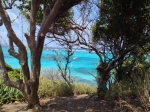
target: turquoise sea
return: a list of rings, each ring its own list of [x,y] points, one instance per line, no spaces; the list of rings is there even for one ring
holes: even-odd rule
[[[82,50],[75,50],[75,52],[73,56],[72,56],[70,60],[72,62],[69,65],[71,69],[71,76],[75,77],[76,81],[81,82],[87,83],[94,87],[96,87],[96,83],[95,78],[90,74],[96,75],[96,67],[98,63],[98,56],[94,53],[89,53],[88,51]],[[56,62],[53,57],[55,56],[55,53],[49,48],[45,48],[43,51],[41,61],[41,66],[42,70],[46,69],[50,69],[52,68],[58,70]],[[5,62],[12,66],[14,68],[20,68],[20,66],[18,60],[9,55],[8,51],[8,47],[2,46],[4,47],[2,47],[5,59]],[[65,50],[61,49],[54,49],[56,50],[60,53],[61,51],[65,56]],[[28,50],[29,63],[29,67],[30,65],[30,52]],[[64,64],[64,60],[62,56],[62,65]]]

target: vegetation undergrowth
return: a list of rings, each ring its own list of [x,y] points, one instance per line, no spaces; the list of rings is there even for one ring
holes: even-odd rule
[[[108,100],[117,100],[121,110],[126,111],[140,112],[138,111],[146,112],[150,111],[150,77],[150,69],[145,67],[146,68],[142,68],[144,67],[144,63],[143,66],[139,66],[132,71],[130,71],[130,77],[120,81],[118,82],[117,80],[115,83],[111,83],[109,86],[109,90],[107,87],[102,93],[103,97]]]
[[[71,90],[68,85],[58,74],[59,74],[58,71],[53,72],[51,68],[49,71],[52,71],[48,78],[48,76],[41,76],[40,78],[40,82],[38,94],[40,98],[47,98],[61,96],[67,96],[71,95]],[[10,87],[6,86],[3,81],[2,77],[0,77],[0,105],[7,103],[13,103],[15,101],[25,101],[25,100],[22,93],[17,89]],[[77,82],[73,83],[72,82],[73,92],[74,90],[74,95],[85,94],[89,94],[91,95],[96,93],[96,89],[91,87],[90,85],[84,83],[80,83]],[[11,80],[16,81],[18,79],[22,79],[23,77],[22,72],[21,74],[21,69],[14,69],[8,65],[6,65],[8,73],[9,76]]]
[[[0,81],[0,105],[3,104],[7,103],[11,103],[15,101],[25,101],[24,98],[23,94],[17,89],[10,87],[5,85],[3,81],[2,75],[1,74]],[[23,75],[21,73],[21,69],[14,69],[10,66],[7,64],[6,65],[7,71],[9,76],[12,81],[16,81],[18,79],[22,79],[23,77]]]
[[[68,85],[68,84],[61,75],[60,71],[59,70],[49,69],[44,69],[42,73],[41,74],[39,89],[38,93],[40,98],[50,97],[63,96],[68,96],[72,95],[72,89],[74,94],[74,95],[87,94],[92,95],[96,93],[96,88],[92,88],[89,84],[76,82],[74,77],[72,77],[70,78],[74,81],[70,82],[70,83],[72,87],[70,89],[70,85]],[[52,89],[47,89],[47,88],[51,88]]]
[[[15,101],[24,101],[24,98],[21,92],[17,89],[10,87],[6,86],[1,80],[0,83],[0,106],[2,104],[9,103],[13,103]]]
[[[40,79],[39,91],[38,92],[40,98],[54,97],[59,96],[68,96],[72,95],[72,91],[70,87],[69,87],[67,83],[61,80],[53,80],[49,79],[46,77],[42,76]],[[72,84],[74,95],[85,94],[89,94],[91,95],[96,93],[96,89],[92,88],[90,85],[83,83],[79,83],[75,82],[77,83],[72,83]]]

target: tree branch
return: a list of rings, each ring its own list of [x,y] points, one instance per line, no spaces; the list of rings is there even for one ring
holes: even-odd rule
[[[31,43],[29,43],[29,47],[32,51],[36,46],[35,36],[36,26],[36,16],[39,8],[39,4],[40,5],[38,0],[31,0],[31,6],[30,19],[30,41],[27,41]]]
[[[23,44],[22,43],[17,37],[13,29],[12,28],[10,18],[4,8],[1,1],[0,2],[0,14],[4,24],[8,32],[9,37],[12,41],[13,40],[14,43],[20,48],[22,48],[22,50],[26,50]]]
[[[37,55],[39,61],[41,57],[41,56],[44,43],[45,37],[46,34],[52,23],[56,17],[59,10],[61,6],[64,1],[65,0],[57,0],[54,5],[50,13],[45,21],[43,20],[42,24],[37,37],[37,43],[36,48],[37,46],[38,57]],[[38,65],[39,67],[41,66],[39,65]],[[40,62],[39,63],[40,65]]]
[[[86,28],[82,28],[79,26],[77,26],[73,27],[75,26],[71,26],[66,28],[61,31],[55,30],[55,28],[51,27],[53,28],[49,28],[48,32],[52,32],[50,33],[54,34],[62,36],[66,34],[65,33],[71,30],[76,30],[77,29],[81,31],[82,31]]]
[[[19,54],[16,52],[15,52],[14,48],[13,43],[10,38],[9,41],[9,45],[10,49],[8,50],[9,54],[13,56],[14,57],[19,60]]]
[[[51,24],[56,17],[59,10],[61,6],[64,1],[65,0],[57,0],[54,5],[53,8],[45,21],[45,23],[44,21],[40,29],[39,34],[40,38],[42,35],[42,37],[46,35],[47,32],[51,25]]]
[[[2,70],[3,77],[4,79],[4,83],[8,86],[14,87],[22,91],[23,93],[24,89],[24,85],[23,80],[20,79],[15,82],[14,82],[10,80],[8,75],[7,72],[5,63],[3,53],[1,46],[1,43],[0,46],[0,62]]]
[[[5,6],[5,10],[8,9],[12,9],[12,7],[14,3],[16,0],[14,0],[10,3],[6,4],[7,1],[3,1],[3,3]]]
[[[60,15],[64,12],[65,12],[72,7],[78,4],[82,1],[85,1],[83,0],[68,0],[70,1],[66,0],[65,1],[66,3],[62,5],[58,14],[59,15]]]
[[[27,80],[31,79],[30,78],[30,74],[28,66],[27,53],[26,49],[22,42],[20,40],[16,35],[13,29],[12,28],[10,18],[4,8],[1,1],[0,2],[0,14],[2,19],[7,31],[8,31],[8,35],[9,35],[8,37],[11,41],[13,41],[9,43],[12,44],[12,42],[19,48],[19,62],[22,68],[24,76],[25,82],[26,84]],[[17,54],[16,56],[18,56]],[[5,67],[4,68],[5,70]]]

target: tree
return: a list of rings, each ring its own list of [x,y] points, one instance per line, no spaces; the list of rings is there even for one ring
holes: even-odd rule
[[[52,51],[55,52],[54,60],[55,60],[57,64],[58,70],[60,73],[60,75],[68,85],[71,90],[71,93],[69,94],[73,95],[74,93],[73,88],[71,84],[72,82],[73,84],[73,80],[71,76],[71,64],[70,66],[71,62],[71,58],[73,55],[75,51],[73,51],[73,46],[71,44],[67,43],[66,44],[65,48],[64,46],[65,50],[65,51],[62,52],[55,50]]]
[[[95,4],[98,6],[99,10],[99,17],[96,21],[95,26],[94,24],[92,30],[93,36],[92,40],[89,44],[85,39],[81,38],[79,38],[79,43],[89,47],[90,50],[95,52],[99,57],[99,64],[97,68],[98,74],[98,94],[100,93],[101,89],[101,85],[106,85],[106,83],[109,79],[111,75],[111,70],[112,70],[122,65],[125,60],[134,55],[134,56],[138,56],[139,55],[136,49],[143,49],[149,41],[150,37],[150,35],[148,35],[147,30],[148,29],[150,25],[150,20],[149,22],[150,16],[149,17],[150,11],[150,4],[149,0],[140,1],[134,0],[99,0],[99,4]]]
[[[146,27],[150,25],[149,20],[148,22],[149,16],[149,11],[147,7],[148,6],[150,5],[150,2],[146,0],[143,2],[138,2],[135,0],[125,1],[119,0],[115,1],[103,0],[101,4],[100,11],[101,17],[99,21],[98,19],[96,26],[96,30],[93,32],[95,41],[98,41],[95,39],[97,39],[104,42],[105,46],[104,46],[107,51],[106,53],[111,53],[112,57],[106,57],[109,59],[103,62],[107,64],[104,65],[104,67],[102,62],[98,67],[97,66],[97,70],[102,74],[102,80],[104,80],[104,84],[108,79],[107,78],[111,70],[122,65],[123,61],[133,55],[138,57],[140,54],[140,52],[133,52],[135,51],[139,51],[135,49],[142,49],[146,45],[149,40],[149,35],[143,31],[147,30],[146,29]],[[122,74],[118,74],[119,76]]]
[[[8,33],[9,43],[9,52],[14,58],[18,59],[24,75],[24,80],[19,80],[15,82],[11,81],[8,76],[5,65],[4,58],[1,51],[1,57],[0,61],[2,66],[3,72],[4,81],[7,86],[10,86],[19,89],[23,94],[28,103],[27,109],[36,106],[40,107],[40,105],[39,98],[37,93],[39,84],[40,71],[41,67],[41,56],[45,39],[47,35],[47,33],[58,34],[60,33],[60,31],[64,33],[73,28],[76,29],[73,27],[67,27],[64,30],[60,24],[60,28],[61,30],[57,29],[56,28],[56,31],[54,26],[52,26],[53,24],[56,20],[60,20],[61,16],[62,15],[66,13],[72,7],[78,4],[84,0],[69,0],[71,1],[63,0],[33,0],[29,1],[29,5],[23,5],[24,1],[19,0],[21,4],[19,6],[20,9],[23,7],[20,7],[20,6],[24,6],[23,8],[30,10],[29,14],[27,16],[29,15],[30,29],[29,34],[25,33],[25,35],[29,48],[31,52],[31,69],[29,69],[28,62],[28,58],[26,48],[25,46],[20,40],[15,33],[11,25],[11,21],[9,16],[7,12],[6,11],[7,9],[11,9],[14,5],[17,6],[17,2],[15,5],[15,1],[18,1],[16,0],[10,1],[0,0],[0,16],[4,25],[5,26]],[[36,31],[36,27],[37,23],[40,23],[40,28],[37,34]],[[14,43],[18,48],[18,53],[14,48]],[[38,11],[42,11],[43,15],[39,17],[40,12]]]

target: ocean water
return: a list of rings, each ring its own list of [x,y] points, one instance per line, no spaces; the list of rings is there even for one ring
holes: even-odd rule
[[[84,50],[76,50],[73,56],[71,57],[69,66],[71,71],[71,76],[75,77],[76,81],[81,82],[87,83],[94,87],[96,87],[96,83],[95,78],[90,74],[96,75],[96,67],[98,63],[98,56],[94,53],[90,53]],[[43,50],[41,61],[41,66],[42,70],[46,69],[50,69],[52,68],[56,70],[58,69],[56,62],[54,59],[54,57],[56,54],[51,50],[47,48]],[[5,62],[12,66],[14,68],[20,68],[19,61],[11,56],[9,55],[8,51],[8,47],[2,46],[4,47],[2,47],[5,59]],[[58,52],[60,57],[62,60],[62,66],[65,64],[63,55],[65,55],[65,50],[59,49],[57,49],[57,53]],[[30,65],[30,52],[28,50],[29,63],[29,67]]]

